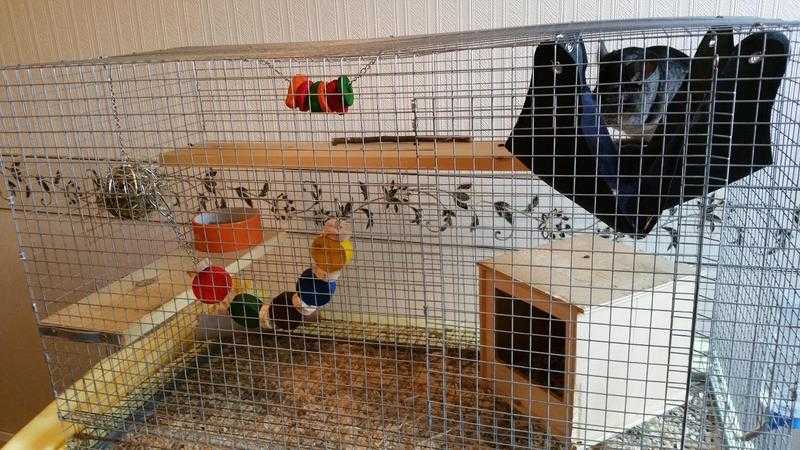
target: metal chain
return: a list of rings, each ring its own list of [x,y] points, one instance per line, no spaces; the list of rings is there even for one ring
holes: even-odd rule
[[[143,167],[137,162],[131,160],[126,151],[122,133],[121,120],[119,115],[112,74],[110,66],[106,66],[108,71],[108,78],[110,94],[112,115],[115,129],[117,134],[123,163],[130,166],[134,175],[138,169],[148,173],[149,178],[153,181],[152,186],[154,196],[148,200],[155,209],[165,218],[167,223],[175,235],[180,246],[191,260],[196,267],[201,261],[197,256],[192,245],[183,237],[183,233],[180,225],[177,221],[174,213],[166,201],[160,190],[162,178],[160,173],[148,167]]]
[[[126,152],[121,130],[121,121],[119,117],[118,109],[112,75],[112,71],[110,66],[106,66],[110,93],[112,114],[115,129],[119,143],[122,159],[127,162],[128,160],[128,156]]]
[[[172,210],[167,203],[162,193],[156,190],[155,202],[161,203],[158,205],[153,205],[166,220],[168,224],[174,233],[180,245],[189,258],[190,258],[197,269],[200,262],[200,258],[196,254],[192,245],[183,236],[181,227],[178,223]]]
[[[379,54],[370,62],[361,68],[361,69],[357,74],[352,77],[351,78],[351,83],[353,83],[365,74],[372,66],[376,64],[380,56],[380,54]]]
[[[280,77],[287,81],[287,82],[291,82],[291,79],[267,60],[263,59],[259,59],[258,61],[266,65],[274,72]]]
[[[376,64],[380,57],[380,53],[371,61],[365,65],[354,75],[350,79],[351,83],[353,83],[364,75],[370,68]],[[277,75],[288,82],[291,82],[291,78],[276,67],[269,61],[265,59],[259,59],[258,61],[266,65]]]

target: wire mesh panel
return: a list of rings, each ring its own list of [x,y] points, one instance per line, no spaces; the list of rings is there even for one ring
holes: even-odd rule
[[[3,68],[1,114],[4,193],[11,206],[60,415],[77,432],[75,446],[166,447],[178,443],[210,447],[441,448],[486,447],[581,448],[788,448],[798,373],[796,232],[800,219],[797,191],[797,24],[720,18],[555,25],[357,42],[182,49],[62,64]]]

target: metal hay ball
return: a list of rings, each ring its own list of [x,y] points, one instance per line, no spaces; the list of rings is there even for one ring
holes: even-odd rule
[[[144,218],[151,212],[157,209],[157,202],[159,194],[159,176],[153,169],[136,164],[124,164],[115,167],[109,171],[105,179],[101,181],[100,191],[97,199],[99,204],[115,217],[130,220],[139,220]]]

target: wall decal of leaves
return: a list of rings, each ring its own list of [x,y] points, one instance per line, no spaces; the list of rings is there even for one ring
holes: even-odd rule
[[[772,255],[781,250],[785,250],[788,246],[788,244],[792,236],[792,231],[785,228],[781,228],[776,231],[776,236],[775,245],[767,251],[767,255]]]
[[[347,202],[343,204],[342,204],[338,210],[338,217],[343,218],[349,218],[352,214],[353,209],[351,208],[353,207],[352,202]]]
[[[41,204],[45,206],[52,204],[53,197],[52,196],[52,191],[50,183],[45,177],[40,175],[36,175],[35,179],[42,191],[45,195],[39,199]]]
[[[697,224],[698,228],[704,225],[709,227],[711,234],[716,230],[717,226],[722,224],[722,219],[718,210],[718,209],[723,207],[725,203],[724,200],[712,196],[697,201],[697,205],[699,209],[698,215],[700,219]]]
[[[531,201],[530,201],[526,207],[525,212],[528,214],[532,214],[539,204],[539,198],[538,196],[534,196]]]
[[[370,229],[374,225],[374,221],[372,212],[367,208],[363,207],[358,209],[358,211],[365,215],[366,219],[366,222],[365,229]]]
[[[216,170],[210,167],[205,173],[202,178],[203,188],[204,186],[205,191],[212,194],[216,194],[216,190],[217,182],[215,178],[217,174]]]
[[[679,231],[675,228],[668,226],[663,226],[662,229],[667,231],[670,238],[670,242],[667,248],[667,251],[674,249],[677,251],[679,246]]]
[[[203,211],[208,211],[208,198],[206,194],[202,192],[201,191],[198,195],[198,199],[199,203],[198,212]]]
[[[411,206],[410,208],[412,209],[414,213],[414,218],[409,222],[412,224],[418,225],[422,224],[422,210],[419,208]]]
[[[197,194],[199,209],[206,210],[211,203],[218,207],[231,197],[251,207],[259,207],[275,220],[283,221],[299,218],[308,219],[321,226],[329,217],[351,218],[356,212],[363,222],[365,230],[373,227],[377,221],[373,206],[383,207],[379,210],[397,215],[404,209],[414,216],[407,223],[423,227],[432,233],[440,233],[456,227],[461,211],[468,214],[470,232],[477,232],[481,221],[478,212],[481,207],[489,207],[512,228],[494,231],[494,238],[505,240],[513,236],[516,215],[526,216],[545,239],[564,239],[572,230],[570,219],[559,210],[552,210],[545,213],[537,212],[540,202],[538,196],[534,196],[523,209],[516,209],[510,202],[502,200],[492,203],[477,200],[472,192],[474,184],[467,182],[459,184],[452,190],[442,190],[438,186],[426,187],[414,187],[394,179],[378,187],[379,194],[373,195],[366,182],[358,181],[358,198],[340,199],[336,197],[325,199],[323,187],[314,180],[301,181],[301,189],[310,205],[301,209],[295,208],[295,201],[285,192],[273,192],[269,181],[262,181],[257,195],[253,195],[257,188],[241,185],[232,188],[230,197],[224,194],[226,189],[218,178],[218,170],[209,167],[200,178],[202,188]],[[432,206],[423,199],[431,200],[442,213],[434,215],[425,211]]]
[[[265,181],[262,186],[259,192],[258,197],[261,198],[266,197],[270,190],[270,185],[268,181]]]
[[[469,208],[468,201],[469,203],[470,198],[469,194],[465,192],[461,191],[457,191],[450,194],[453,196],[456,206],[462,209],[468,210]]]
[[[511,225],[513,225],[514,221],[513,215],[510,204],[504,201],[496,201],[493,205],[497,215],[501,217],[507,222]]]
[[[739,226],[735,226],[736,237],[734,243],[738,246],[744,246],[745,244],[745,233],[743,227]]]
[[[372,185],[360,180],[355,183],[359,186],[350,199],[326,196],[319,181],[307,180],[300,182],[303,194],[300,198],[291,198],[289,192],[274,191],[270,180],[255,180],[250,184],[227,186],[218,169],[209,166],[196,176],[175,176],[175,180],[200,182],[194,200],[198,211],[228,207],[232,200],[251,207],[259,208],[275,220],[308,219],[320,225],[329,217],[352,218],[362,223],[365,230],[373,228],[381,213],[398,214],[404,210],[412,216],[407,223],[422,227],[432,233],[445,232],[461,225],[473,232],[495,226],[490,222],[481,227],[482,211],[490,211],[508,226],[493,233],[495,239],[508,240],[522,223],[538,231],[543,239],[564,239],[574,232],[570,218],[560,209],[542,210],[541,197],[533,195],[524,207],[517,207],[512,200],[483,201],[474,191],[473,182],[462,182],[449,189],[438,186],[411,186],[397,180]],[[105,179],[93,168],[86,169],[88,176],[68,177],[58,170],[51,176],[27,173],[21,161],[10,161],[3,166],[6,183],[4,196],[8,199],[19,196],[25,199],[21,207],[63,205],[77,210],[86,207],[97,208],[96,197]],[[669,222],[660,228],[669,235],[667,251],[678,249],[682,233],[675,219],[682,215],[683,226],[704,227],[703,234],[718,233],[723,222],[723,210],[730,214],[737,210],[735,205],[728,205],[724,199],[711,195],[694,203],[696,214],[687,205],[670,209],[664,216]],[[792,207],[788,212],[790,223],[772,234],[772,244],[764,251],[770,254],[789,248],[800,230],[800,207]],[[593,230],[600,237],[617,241],[631,237],[616,232],[607,226]],[[747,244],[747,228],[733,226],[735,245]],[[173,193],[174,205],[180,206],[180,196]]]
[[[564,239],[573,227],[569,224],[570,218],[564,215],[562,211],[558,209],[552,209],[551,211],[541,214],[541,219],[537,227],[542,237],[549,240],[556,239]]]
[[[242,186],[237,186],[234,190],[237,196],[244,201],[247,206],[253,208],[254,204],[248,189]]]
[[[596,230],[596,234],[605,239],[609,239],[615,242],[619,242],[624,239],[630,237],[624,233],[618,232],[612,228],[607,226]]]
[[[453,221],[456,216],[455,212],[448,209],[442,210],[442,214],[443,220],[442,218],[443,225],[440,226],[440,231],[444,231],[449,228],[453,226]]]
[[[101,188],[101,180],[96,170],[92,169],[87,169],[88,177],[65,177],[59,168],[52,176],[38,174],[34,175],[28,174],[20,161],[14,161],[4,166],[6,183],[6,189],[3,197],[10,202],[12,197],[23,195],[25,199],[30,199],[26,206],[31,206],[37,204],[44,207],[51,206],[56,203],[56,199],[60,199],[59,204],[63,204],[76,210],[96,206],[94,193]],[[92,188],[88,189],[82,188],[81,183],[91,180]]]

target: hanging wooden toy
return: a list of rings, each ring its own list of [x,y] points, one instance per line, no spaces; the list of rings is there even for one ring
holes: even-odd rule
[[[294,291],[286,291],[265,302],[266,295],[263,291],[248,289],[234,296],[230,302],[228,309],[233,320],[244,328],[253,329],[259,328],[272,329],[293,330],[305,322],[316,320],[317,312],[331,301],[337,286],[337,281],[343,268],[353,260],[352,231],[350,224],[332,217],[325,223],[322,233],[313,240],[310,247],[311,264],[300,275],[296,281]]]
[[[336,79],[327,82],[321,81],[312,81],[305,74],[296,74],[290,80],[284,104],[289,108],[304,111],[334,113],[343,114],[347,112],[348,108],[354,104],[354,95],[351,81],[347,75],[340,76]]]

